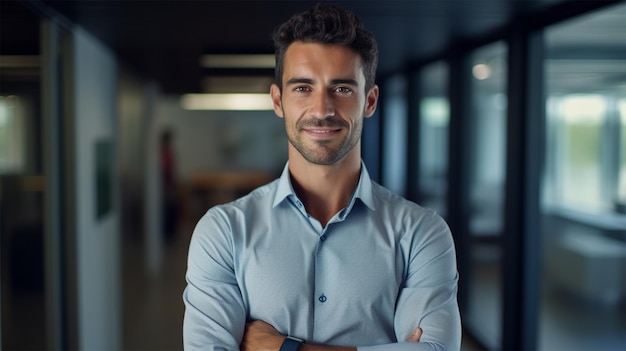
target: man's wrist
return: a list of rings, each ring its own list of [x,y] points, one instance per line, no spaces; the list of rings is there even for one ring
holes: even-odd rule
[[[294,337],[288,336],[287,336],[283,342],[281,346],[279,351],[298,351],[300,348],[303,342],[303,340]]]

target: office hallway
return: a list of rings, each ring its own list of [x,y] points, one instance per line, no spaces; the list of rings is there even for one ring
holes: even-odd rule
[[[155,351],[167,351],[182,350],[182,324],[184,308],[182,300],[182,293],[185,286],[184,276],[186,268],[186,257],[192,229],[191,224],[181,223],[177,235],[165,243],[163,249],[163,265],[160,273],[152,276],[147,272],[145,254],[143,247],[144,242],[130,235],[125,235],[123,239],[123,317],[123,350],[134,351],[146,350]]]

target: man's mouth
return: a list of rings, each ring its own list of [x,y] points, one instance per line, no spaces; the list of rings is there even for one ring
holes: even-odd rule
[[[308,132],[316,134],[328,134],[337,132],[341,129],[304,129]]]
[[[314,120],[302,121],[299,126],[303,131],[314,134],[325,135],[335,133],[340,131],[341,129],[348,128],[348,126],[345,121],[332,119],[327,119],[323,120]]]

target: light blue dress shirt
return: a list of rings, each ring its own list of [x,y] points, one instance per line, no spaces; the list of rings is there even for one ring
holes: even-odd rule
[[[460,350],[461,324],[456,296],[458,279],[454,246],[450,231],[444,220],[431,210],[423,208],[398,196],[371,180],[363,164],[358,186],[348,205],[331,219],[325,228],[307,212],[293,190],[287,164],[280,178],[233,202],[211,208],[199,221],[193,233],[189,249],[187,279],[188,284],[183,294],[185,306],[184,325],[184,346],[186,351],[238,350],[247,320],[262,320],[274,326],[280,333],[300,338],[312,343],[358,347],[360,351],[395,350]],[[408,336],[418,326],[424,330],[420,342],[406,343]]]

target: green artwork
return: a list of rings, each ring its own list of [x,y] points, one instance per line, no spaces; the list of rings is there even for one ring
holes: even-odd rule
[[[96,181],[96,216],[99,220],[110,211],[112,206],[112,168],[113,164],[112,155],[112,148],[110,140],[101,140],[96,143],[95,153]]]

